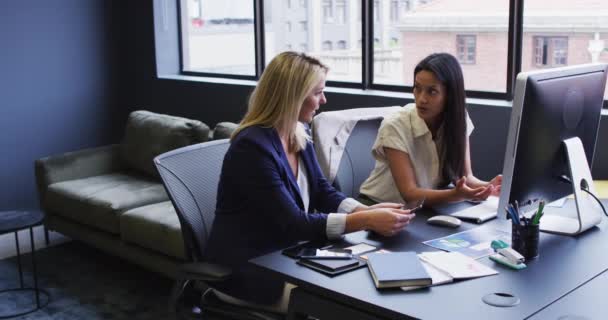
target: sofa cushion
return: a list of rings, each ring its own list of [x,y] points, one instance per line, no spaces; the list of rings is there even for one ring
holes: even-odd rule
[[[229,138],[236,129],[238,126],[238,124],[230,122],[220,122],[214,127],[211,139],[216,140]]]
[[[185,146],[206,141],[208,140],[209,128],[205,123],[195,120],[143,111],[134,111],[129,116],[126,127],[124,138],[121,145],[121,156],[129,168],[154,177],[159,177],[153,163],[154,157],[165,152]]]
[[[162,184],[153,179],[147,177],[123,173],[112,173],[114,174],[101,175],[87,178],[71,180],[50,184],[45,201],[45,208],[52,210],[53,213],[99,229],[118,234],[120,230],[119,223],[119,215],[132,208],[169,200]]]
[[[167,201],[159,203],[148,205],[132,209],[126,212],[120,216],[120,227],[122,240],[126,242],[135,244],[148,249],[181,259],[185,259],[184,248],[184,244],[178,217],[171,202]]]

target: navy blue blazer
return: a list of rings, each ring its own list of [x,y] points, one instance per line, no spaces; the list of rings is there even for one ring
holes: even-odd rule
[[[326,240],[327,213],[335,212],[345,196],[330,185],[320,170],[312,144],[308,143],[306,148],[299,153],[307,172],[310,200],[308,213],[305,212],[296,179],[290,167],[276,129],[253,126],[243,130],[233,139],[224,159],[218,189],[216,215],[204,257],[206,261],[219,263],[233,268],[234,277],[219,289],[239,298],[262,303],[270,303],[277,299],[281,292],[283,283],[274,279],[270,279],[247,264],[249,259],[287,247],[303,240]],[[261,288],[270,288],[262,292]]]

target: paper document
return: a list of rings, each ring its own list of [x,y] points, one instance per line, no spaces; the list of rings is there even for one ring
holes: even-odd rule
[[[422,264],[426,271],[432,279],[432,283],[430,286],[434,286],[453,282],[453,278],[445,272],[438,269],[428,262],[423,259],[419,253],[419,257]],[[408,291],[427,287],[429,286],[407,286],[400,288],[404,291]]]
[[[476,221],[474,222],[478,223],[482,223],[488,220],[495,218],[497,215],[497,213],[499,198],[495,196],[489,196],[488,199],[475,206],[471,207],[453,213],[450,215],[463,219]]]
[[[492,240],[504,240],[507,244],[511,242],[511,233],[493,228],[482,226],[476,228],[435,239],[424,241],[423,243],[432,247],[442,250],[453,252],[459,252],[474,259],[478,259],[494,253],[494,251],[491,247]]]
[[[446,273],[454,279],[467,279],[492,275],[499,274],[496,270],[492,269],[477,261],[458,252],[427,252],[420,254],[420,259],[431,264],[436,268]]]

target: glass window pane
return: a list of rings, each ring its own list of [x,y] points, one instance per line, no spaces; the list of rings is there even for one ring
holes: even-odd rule
[[[360,0],[304,0],[300,1],[303,5],[287,8],[285,0],[264,0],[265,9],[270,6],[268,13],[272,17],[271,21],[265,21],[265,52],[266,64],[279,53],[288,50],[302,51],[310,55],[318,58],[330,68],[327,80],[360,83],[362,70],[360,38],[361,40],[361,21],[357,19],[360,8]],[[289,23],[293,25],[291,29],[283,27]]]
[[[183,59],[183,71],[217,73],[239,75],[255,75],[254,13],[252,0],[225,0],[221,1],[209,0],[181,0],[182,61]],[[282,23],[280,27],[285,28],[286,24]]]
[[[413,86],[413,72],[416,64],[429,54],[437,52],[448,52],[460,59],[465,79],[465,89],[470,90],[496,92],[506,92],[508,45],[508,24],[509,0],[417,0],[403,1],[381,0],[377,7],[374,0],[374,16],[379,18],[374,23],[374,37],[377,41],[374,46],[374,83]],[[395,14],[390,12],[400,12]]]
[[[608,0],[562,1],[556,1],[549,4],[544,0],[525,0],[524,5],[524,22],[522,56],[522,70],[526,71],[597,62],[608,63]],[[605,96],[608,100],[608,87]]]

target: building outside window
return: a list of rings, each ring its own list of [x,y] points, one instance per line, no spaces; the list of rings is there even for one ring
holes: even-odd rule
[[[461,64],[476,64],[476,35],[457,35],[457,58]]]
[[[568,37],[563,37],[534,36],[534,64],[538,67],[552,67],[565,66],[567,65],[568,49]]]
[[[391,22],[395,22],[399,21],[399,1],[397,0],[391,0],[390,5],[390,20]]]
[[[325,51],[329,51],[333,49],[333,46],[331,41],[324,41],[322,44],[322,50]]]
[[[375,22],[379,22],[380,20],[380,13],[381,15],[380,8],[380,1],[378,0],[374,0],[373,3],[374,23]]]
[[[264,52],[264,62],[256,62],[255,41],[253,0],[180,0],[181,62],[183,72],[256,79],[259,71],[257,63],[266,63],[283,50],[303,51],[318,58],[332,68],[329,81],[338,81],[338,85],[360,83],[366,88],[388,85],[382,89],[395,90],[397,86],[410,90],[413,83],[411,71],[420,60],[430,53],[442,51],[454,54],[463,66],[466,88],[475,96],[492,96],[509,97],[513,89],[508,86],[515,72],[595,62],[608,62],[608,0],[589,0],[583,4],[576,1],[564,2],[548,0],[516,0],[523,3],[523,28],[509,25],[509,0],[298,0],[261,0],[264,10],[262,18],[265,33],[261,47]],[[363,58],[362,21],[368,18],[373,24],[373,34],[367,38],[374,50]],[[509,27],[522,34],[522,52],[509,51]],[[369,17],[362,17],[362,4],[370,5]],[[367,70],[372,70],[371,82],[363,82]],[[508,66],[508,61],[521,61],[521,66]],[[518,57],[509,56],[509,52],[522,55]]]
[[[345,0],[336,0],[336,23],[339,24],[345,24],[346,20],[346,7]]]
[[[327,24],[332,23],[333,23],[333,10],[332,1],[330,0],[323,0],[322,8],[323,16],[323,22]]]

